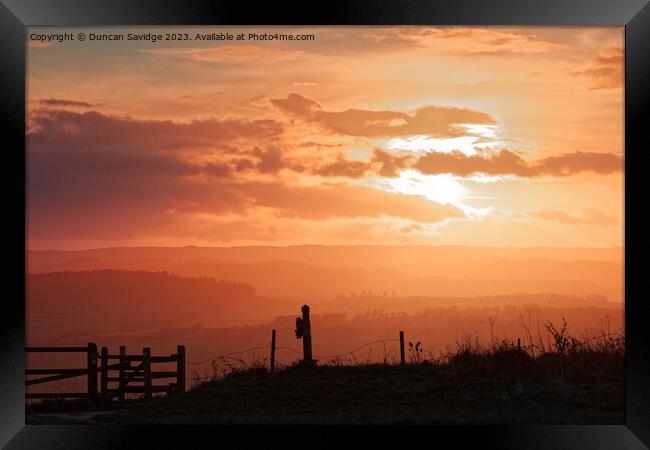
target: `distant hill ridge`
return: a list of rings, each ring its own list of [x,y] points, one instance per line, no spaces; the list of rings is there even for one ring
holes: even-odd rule
[[[340,263],[343,259],[353,265],[362,263],[375,265],[378,261],[393,260],[433,260],[440,259],[455,260],[471,258],[546,258],[570,261],[581,260],[608,261],[623,263],[623,249],[619,247],[607,248],[592,248],[534,247],[489,247],[467,246],[400,246],[378,245],[340,246],[312,245],[282,247],[278,246],[193,247],[113,247],[83,250],[28,250],[28,266],[33,267],[58,263],[75,258],[125,259],[138,258],[212,258],[236,261],[255,261],[279,259],[325,264]]]
[[[137,330],[156,329],[213,321],[218,319],[263,316],[271,317],[296,310],[298,306],[290,302],[258,296],[254,287],[246,283],[216,280],[208,277],[184,277],[164,272],[109,270],[91,271],[69,271],[27,275],[27,323],[31,330],[44,330],[50,335],[62,334],[72,330]]]
[[[545,258],[517,258],[490,256],[447,259],[431,251],[404,252],[402,247],[383,253],[377,247],[366,253],[329,249],[327,254],[303,251],[293,254],[264,253],[269,257],[236,254],[215,253],[213,257],[201,256],[169,256],[175,253],[167,248],[161,253],[139,257],[109,252],[94,255],[89,251],[64,253],[71,258],[46,264],[37,256],[29,258],[31,273],[96,270],[166,271],[184,276],[198,276],[242,282],[254,286],[260,295],[303,301],[328,300],[340,295],[365,290],[396,292],[400,296],[467,296],[549,292],[583,295],[602,294],[614,302],[623,302],[623,266],[619,263],[602,260],[560,260]],[[146,253],[145,249],[138,249],[138,253]]]

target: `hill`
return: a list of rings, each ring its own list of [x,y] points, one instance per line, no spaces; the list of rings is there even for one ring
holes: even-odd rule
[[[416,248],[409,254],[406,248],[395,249],[390,247],[344,248],[314,247],[311,259],[305,249],[258,247],[260,248],[204,249],[193,251],[182,249],[110,249],[75,252],[29,252],[29,271],[33,273],[98,270],[165,271],[184,276],[205,277],[231,280],[253,285],[260,295],[290,299],[300,302],[328,300],[340,295],[356,292],[395,293],[399,296],[423,297],[448,296],[453,297],[551,292],[556,294],[603,295],[611,302],[623,303],[623,266],[619,261],[607,260],[560,259],[570,255],[566,252],[557,258],[516,256],[516,252],[496,249],[490,257],[476,249]],[[590,252],[576,251],[574,258],[585,257]]]
[[[91,258],[115,260],[152,258],[183,259],[207,258],[228,261],[259,261],[284,260],[309,263],[327,266],[338,265],[344,260],[348,266],[363,266],[380,267],[391,261],[400,266],[406,263],[431,263],[442,260],[452,260],[459,261],[476,258],[538,259],[542,258],[566,261],[584,260],[603,261],[623,263],[623,249],[619,247],[606,248],[526,247],[455,246],[361,245],[346,246],[312,245],[301,245],[299,246],[249,246],[227,247],[115,247],[81,250],[28,250],[28,261],[31,269],[38,266],[54,264],[76,258]]]
[[[51,337],[72,332],[78,333],[89,332],[94,333],[140,331],[192,325],[199,322],[209,324],[221,319],[230,319],[263,317],[267,318],[296,311],[296,305],[290,302],[258,296],[253,286],[241,282],[219,281],[211,278],[183,277],[163,272],[101,270],[75,272],[71,271],[37,274],[28,274],[27,279],[27,312],[28,338],[38,338],[41,331]]]

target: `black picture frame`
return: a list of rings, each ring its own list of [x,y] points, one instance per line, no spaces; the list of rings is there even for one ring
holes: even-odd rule
[[[590,426],[557,425],[523,426],[444,426],[418,427],[416,431],[400,432],[400,441],[409,436],[429,437],[432,442],[452,442],[454,447],[482,448],[587,449],[635,449],[650,446],[649,382],[650,378],[650,345],[642,330],[650,318],[641,291],[643,264],[631,261],[641,261],[645,247],[642,232],[647,222],[639,208],[628,208],[632,198],[642,187],[634,185],[641,176],[643,153],[648,151],[648,133],[643,118],[648,109],[650,70],[650,7],[647,0],[402,0],[398,1],[358,0],[298,3],[179,0],[174,1],[138,0],[87,1],[79,0],[0,0],[0,84],[4,148],[3,156],[11,158],[5,164],[3,178],[5,228],[13,235],[5,241],[16,245],[4,258],[9,264],[3,299],[3,311],[0,315],[0,350],[4,367],[0,373],[0,445],[11,449],[76,448],[192,448],[205,438],[210,445],[227,445],[223,439],[226,428],[217,431],[212,427],[173,427],[61,426],[25,425],[24,346],[26,198],[19,194],[19,184],[26,186],[25,158],[20,153],[25,144],[25,115],[26,27],[36,25],[59,26],[130,25],[388,25],[392,24],[455,25],[618,26],[625,26],[625,239],[633,244],[625,246],[626,413],[624,425]],[[241,429],[230,431],[239,434],[243,448],[250,435],[258,434],[272,446],[291,439],[279,435],[297,430],[274,426],[259,433],[242,433]],[[301,432],[311,441],[338,440],[330,430],[302,427]],[[389,426],[370,430],[375,439],[395,430]]]

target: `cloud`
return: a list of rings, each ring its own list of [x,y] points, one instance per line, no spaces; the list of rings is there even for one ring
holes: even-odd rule
[[[335,161],[324,164],[314,168],[312,171],[313,174],[325,177],[336,177],[359,178],[363,177],[370,168],[370,164],[362,161],[353,161],[347,160],[344,156],[339,154]]]
[[[357,109],[350,109],[339,112],[326,111],[316,100],[310,99],[295,93],[290,93],[285,99],[270,99],[271,103],[282,112],[304,120],[318,124],[330,132],[345,135],[370,137],[412,135],[425,134],[432,136],[441,136],[452,137],[466,134],[466,130],[457,125],[464,124],[479,124],[490,125],[496,123],[488,114],[467,109],[449,107],[429,106],[418,109],[411,113],[395,111],[376,111]]]
[[[259,173],[266,174],[275,174],[285,167],[282,151],[277,147],[271,147],[265,149],[255,148],[252,153],[258,160],[255,166]]]
[[[282,111],[294,114],[300,117],[309,117],[323,108],[316,100],[309,99],[298,94],[291,93],[284,99],[270,99],[271,104]]]
[[[149,49],[139,51],[143,53],[209,62],[230,61],[254,61],[258,63],[261,61],[285,62],[294,61],[301,61],[310,56],[307,52],[296,50],[290,50],[249,45],[218,45],[220,46],[202,47],[192,47]]]
[[[543,39],[533,34],[506,30],[490,29],[475,27],[421,27],[399,26],[380,33],[371,32],[365,35],[365,39],[370,41],[377,45],[404,47],[411,47],[415,46],[439,48],[451,53],[470,56],[481,55],[521,54],[537,54],[553,52],[563,49],[567,45]]]
[[[459,151],[455,150],[449,153],[431,152],[420,157],[413,166],[416,169],[425,174],[439,174],[448,173],[462,176],[466,176],[475,173],[483,173],[491,175],[506,174],[513,174],[521,176],[533,176],[534,172],[520,156],[508,150],[503,150],[493,155],[489,156],[473,155],[469,156]]]
[[[28,138],[33,146],[44,145],[56,147],[85,147],[95,149],[125,149],[130,148],[151,150],[174,149],[201,146],[213,146],[230,142],[240,139],[269,139],[279,136],[283,131],[282,124],[272,120],[218,119],[214,118],[184,122],[176,122],[168,120],[146,120],[136,119],[126,116],[112,116],[93,111],[82,113],[64,110],[38,110],[29,115],[34,128],[29,133]]]
[[[585,172],[591,172],[599,174],[609,174],[617,172],[622,172],[624,169],[624,160],[622,156],[609,153],[602,153],[576,151],[572,153],[567,153],[542,159],[536,162],[533,166],[533,170],[540,176],[546,175],[559,176],[568,176],[576,173]]]
[[[433,202],[421,196],[392,193],[368,187],[343,184],[314,186],[298,186],[262,184],[248,187],[255,200],[256,205],[278,209],[286,216],[318,220],[340,217],[376,217],[385,216],[402,218],[424,223],[434,223],[449,218],[466,216],[461,210],[450,204],[445,205]]]
[[[219,194],[213,188],[239,171],[238,161],[249,151],[253,170],[274,171],[274,148],[242,150],[242,146],[251,139],[271,140],[281,134],[283,126],[271,120],[253,121],[234,119],[209,119],[187,122],[144,120],[106,115],[93,111],[82,113],[63,110],[38,110],[30,115],[31,124],[27,139],[28,198],[30,234],[34,235],[119,236],[147,228],[156,229],[170,222],[178,211],[208,210],[216,214],[242,213],[247,207],[247,198],[232,187],[224,186]]]
[[[411,156],[397,156],[389,153],[381,149],[375,148],[373,154],[372,163],[379,163],[378,174],[384,177],[398,177],[398,170],[402,169],[408,166],[408,165],[411,160]]]
[[[424,228],[420,225],[416,223],[415,223],[408,225],[399,229],[399,232],[403,234],[410,234],[420,232],[424,230]]]
[[[375,148],[371,160],[369,161],[347,160],[343,154],[338,154],[335,160],[317,165],[311,169],[311,174],[326,177],[340,177],[356,179],[360,178],[370,173],[376,173],[384,177],[395,177],[399,176],[399,170],[407,167],[412,160],[411,155],[406,155],[400,156],[391,154],[379,148]],[[296,170],[295,165],[292,169]]]
[[[545,220],[557,222],[562,224],[577,225],[592,225],[606,227],[613,226],[618,224],[618,220],[599,211],[594,209],[585,209],[581,215],[572,215],[564,211],[552,209],[543,209],[539,210],[527,212],[528,216]]]
[[[574,71],[572,75],[588,78],[591,82],[591,89],[603,89],[622,88],[624,85],[624,52],[622,48],[614,47],[610,47],[601,51],[595,59],[584,69]]]
[[[464,217],[464,213],[454,206],[435,203],[420,196],[396,194],[361,186],[337,185],[297,186],[280,182],[238,181],[233,178],[217,178],[208,180],[153,170],[136,175],[123,171],[108,174],[77,165],[64,170],[59,166],[50,168],[57,172],[48,178],[43,177],[42,168],[30,167],[30,183],[28,189],[28,213],[30,236],[37,238],[68,237],[72,236],[88,238],[130,237],[142,232],[155,232],[173,227],[179,222],[185,223],[193,216],[199,222],[203,216],[216,218],[237,216],[243,220],[259,211],[272,211],[278,220],[302,219],[316,221],[333,219],[394,217],[425,223],[434,223],[453,217]]]
[[[450,217],[462,217],[462,211],[454,207],[429,201],[422,197],[388,193],[372,188],[345,184],[329,185],[288,185],[275,175],[284,168],[295,168],[276,145],[246,147],[240,140],[254,136],[263,141],[273,138],[282,130],[275,122],[232,119],[213,119],[183,123],[108,116],[94,112],[80,113],[58,110],[38,113],[34,118],[37,126],[27,135],[27,181],[28,227],[31,238],[122,238],[136,236],[140,233],[159,234],[192,220],[203,221],[202,217],[220,218],[237,217],[242,220],[263,210],[280,219],[299,218],[309,220],[367,217],[397,217],[415,221],[434,222]],[[269,179],[245,177],[247,171],[275,176]],[[330,175],[341,169],[335,166],[321,168]],[[344,176],[354,176],[352,172],[343,170]]]
[[[458,150],[448,153],[432,152],[422,156],[414,163],[413,167],[424,174],[439,174],[448,173],[461,176],[465,176],[476,173],[491,175],[515,175],[523,177],[558,176],[568,176],[583,172],[591,172],[599,174],[608,174],[623,171],[624,164],[621,156],[608,153],[582,152],[578,151],[545,158],[532,162],[528,162],[512,151],[502,150],[489,156],[479,155],[466,155]]]
[[[65,106],[73,107],[77,107],[90,108],[99,106],[103,106],[101,104],[84,102],[85,101],[68,100],[66,99],[48,98],[38,100],[38,103],[46,106],[55,107],[60,107],[58,106],[67,107]]]

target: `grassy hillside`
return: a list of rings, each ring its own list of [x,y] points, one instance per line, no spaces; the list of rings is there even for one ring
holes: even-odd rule
[[[565,424],[619,424],[624,422],[624,358],[621,341],[609,341],[597,346],[585,346],[544,353],[534,358],[506,342],[490,351],[462,348],[442,361],[425,360],[404,365],[373,364],[348,366],[340,365],[306,366],[297,363],[271,375],[264,366],[233,372],[221,378],[206,382],[183,394],[136,403],[120,410],[95,416],[93,420],[103,423],[134,424],[186,424],[399,423],[489,424],[494,423]]]

